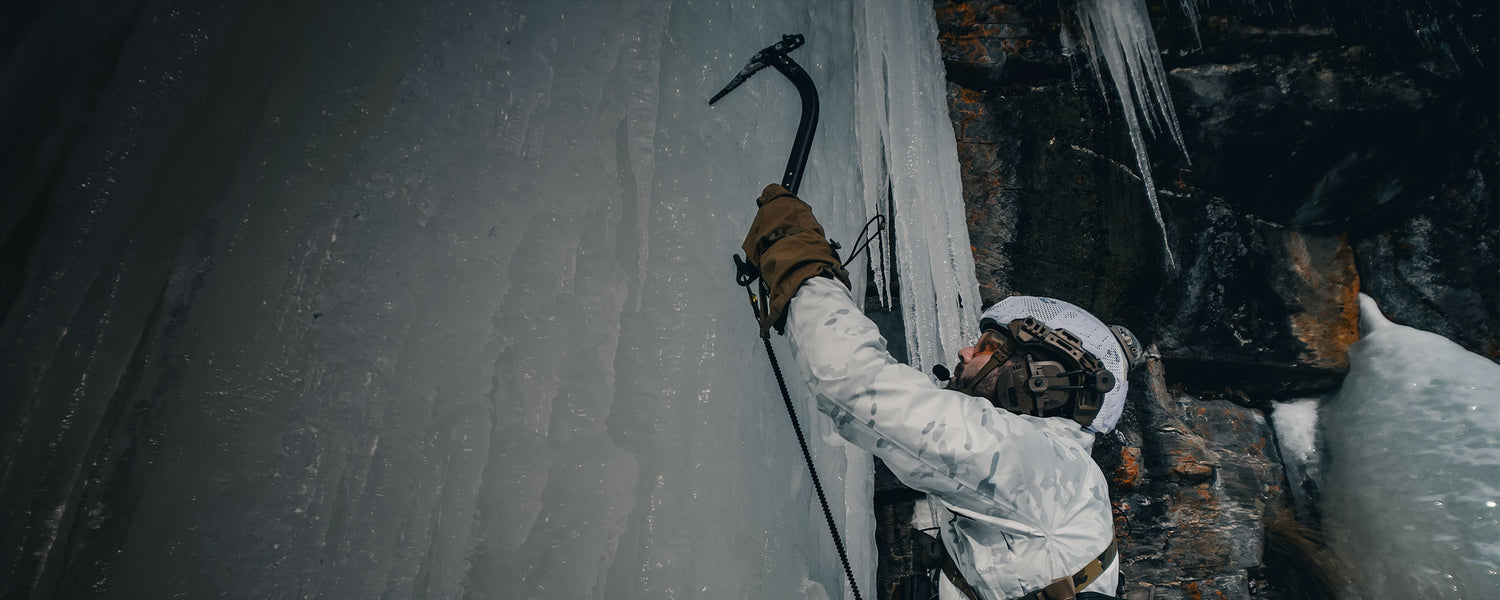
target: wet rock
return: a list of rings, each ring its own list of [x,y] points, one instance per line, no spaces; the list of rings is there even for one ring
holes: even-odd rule
[[[1343,349],[1352,341],[1352,294],[1361,289],[1478,352],[1500,358],[1500,230],[1487,177],[1496,167],[1493,82],[1476,88],[1463,54],[1450,70],[1431,66],[1436,46],[1414,49],[1369,17],[1431,18],[1379,2],[1361,9],[1358,19],[1333,9],[1315,18],[1206,6],[1194,25],[1173,5],[1153,9],[1191,162],[1167,142],[1150,147],[1171,244],[1181,269],[1166,269],[1162,244],[1149,217],[1124,126],[1079,63],[1071,65],[1059,38],[1061,13],[1046,2],[936,2],[949,73],[950,96],[981,293],[986,304],[1017,292],[1069,298],[1160,342],[1182,381],[1192,386],[1286,393],[1325,391],[1338,383]],[[1007,79],[1020,51],[990,42],[998,37],[1026,37],[1029,59],[1050,65]],[[1398,48],[1420,65],[1402,63]],[[974,81],[974,71],[1000,72]],[[1437,238],[1472,242],[1444,245]]]
[[[877,589],[875,593],[877,598],[890,598],[898,582],[914,572],[911,549],[913,529],[897,525],[912,521],[914,501],[908,501],[889,504],[876,504],[876,522],[883,525],[876,528],[876,541],[878,549],[876,583]]]
[[[1375,73],[1338,55],[1315,54],[1245,63],[1197,65],[1177,68],[1170,73],[1187,144],[1195,160],[1183,177],[1208,192],[1230,200],[1236,208],[1275,223],[1298,227],[1336,226],[1364,216],[1371,208],[1394,210],[1431,187],[1442,172],[1429,165],[1434,149],[1446,142],[1431,126],[1443,117],[1433,98],[1438,91],[1420,86],[1411,77],[1398,73]]]
[[[1116,533],[1122,544],[1122,564],[1129,580],[1128,591],[1155,593],[1154,598],[1263,597],[1251,593],[1265,584],[1259,580],[1265,518],[1290,503],[1270,428],[1260,411],[1225,399],[1200,398],[1168,389],[1163,363],[1152,360],[1138,390],[1133,387],[1127,416],[1118,431],[1102,439],[1094,454],[1103,467],[1116,473],[1113,493]],[[1140,473],[1121,486],[1120,473]],[[1128,466],[1137,455],[1142,464]]]
[[[1170,81],[1192,163],[1187,164],[1171,154],[1159,154],[1158,181],[1173,181],[1192,198],[1207,197],[1246,217],[1307,234],[1343,236],[1355,253],[1362,289],[1421,327],[1440,333],[1476,352],[1500,360],[1500,214],[1495,211],[1494,173],[1499,172],[1496,118],[1500,84],[1493,65],[1481,68],[1473,59],[1495,45],[1492,26],[1463,42],[1454,33],[1468,31],[1493,7],[1469,7],[1473,20],[1454,21],[1453,14],[1376,2],[1350,16],[1347,7],[1335,7],[1308,24],[1287,15],[1260,15],[1252,26],[1243,15],[1204,15],[1202,48],[1169,54]],[[1425,23],[1432,37],[1419,41],[1408,28]],[[1185,29],[1157,29],[1181,43]]]
[[[1233,388],[1253,393],[1285,395],[1334,389],[1347,369],[1346,350],[1357,338],[1357,296],[1360,282],[1353,253],[1344,236],[1322,236],[1297,232],[1237,213],[1218,202],[1210,202],[1199,219],[1185,220],[1197,234],[1178,243],[1186,263],[1182,277],[1167,287],[1180,290],[1163,304],[1172,310],[1156,333],[1159,345],[1178,381],[1199,389]]]
[[[1038,3],[1018,2],[968,2],[938,1],[934,5],[943,59],[949,79],[973,90],[989,90],[1008,83],[1057,76],[1062,66],[1058,59],[1056,47],[1047,41],[1056,38],[1056,24],[1037,18]]]
[[[1163,280],[1161,241],[1140,188],[1140,178],[1116,156],[1129,156],[1129,140],[1092,127],[1092,120],[1103,113],[1091,98],[1066,88],[1015,88],[985,93],[950,85],[950,113],[954,118],[970,231],[982,299],[985,305],[1016,293],[1047,295],[1087,304],[1103,318],[1139,324],[1143,315],[1138,307],[1150,306]]]
[[[1500,360],[1500,319],[1495,308],[1500,305],[1500,211],[1496,210],[1495,191],[1484,175],[1500,172],[1500,167],[1491,163],[1483,169],[1475,168],[1467,177],[1432,197],[1412,218],[1387,224],[1385,228],[1371,232],[1356,242],[1357,266],[1364,279],[1363,291],[1377,300],[1386,315],[1395,321],[1414,324],[1453,340],[1469,350],[1495,360]]]
[[[1343,234],[1303,233],[1241,211],[1228,202],[1182,182],[1162,194],[1180,270],[1165,270],[1163,245],[1131,166],[1128,139],[1088,124],[1104,114],[1077,90],[1060,87],[983,93],[952,85],[950,90],[972,242],[983,303],[989,304],[1014,293],[1048,295],[1083,304],[1108,321],[1125,323],[1147,338],[1157,339],[1187,384],[1215,389],[1230,386],[1251,391],[1296,392],[1326,390],[1335,387],[1345,368],[1341,357],[1356,332],[1352,299],[1359,289],[1352,251]]]

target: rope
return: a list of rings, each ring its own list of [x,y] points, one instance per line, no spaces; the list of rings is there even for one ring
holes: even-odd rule
[[[762,339],[767,352],[791,421],[793,426],[814,486],[838,554],[855,599],[862,600],[861,596],[853,575],[843,542],[839,533],[818,476],[806,441],[787,389],[782,372],[776,359],[768,336]]]
[[[764,334],[762,340],[766,351],[789,417],[793,426],[794,430],[840,560],[855,600],[863,600],[853,575],[846,551],[824,492],[807,443],[788,390],[782,371],[776,358],[768,334]],[[752,309],[759,321],[761,313],[755,294],[749,291],[749,285],[759,278],[757,271],[751,279],[750,270],[755,268],[735,255],[735,260],[740,274],[739,281],[744,285],[749,296]],[[766,296],[766,291],[762,284],[762,297]]]

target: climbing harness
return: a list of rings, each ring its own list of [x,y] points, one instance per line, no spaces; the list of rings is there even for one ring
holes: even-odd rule
[[[818,98],[814,84],[805,71],[786,54],[804,44],[804,36],[797,34],[783,35],[782,40],[757,52],[739,74],[708,102],[711,106],[760,70],[768,66],[774,67],[789,79],[796,86],[802,101],[802,112],[798,130],[781,185],[794,195],[797,191],[804,172],[818,116]],[[854,598],[858,600],[862,598],[852,572],[843,542],[830,509],[780,368],[771,345],[769,331],[763,328],[761,337],[828,526]],[[757,268],[737,255],[733,255],[736,266],[736,283],[745,287],[758,322],[766,314],[769,291]],[[759,282],[759,299],[750,286]]]
[[[967,600],[983,600],[982,596],[968,583],[939,539],[923,530],[913,528],[909,530],[911,544],[910,553],[914,573],[901,579],[892,596],[898,600],[927,600],[937,597],[937,577],[940,572]],[[1017,599],[1024,600],[1079,600],[1113,598],[1107,595],[1094,592],[1077,592],[1100,578],[1118,554],[1117,542],[1112,540],[1102,553],[1072,576],[1057,579],[1042,589]]]

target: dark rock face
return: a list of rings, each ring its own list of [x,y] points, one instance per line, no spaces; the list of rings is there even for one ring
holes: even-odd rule
[[[1148,2],[1187,153],[1163,137],[1148,148],[1166,230],[1165,240],[1151,214],[1132,146],[1111,89],[1102,93],[1082,57],[1062,43],[1074,4],[1020,0],[935,1],[977,272],[985,305],[1014,293],[1056,296],[1089,308],[1103,319],[1132,327],[1161,357],[1133,378],[1129,406],[1116,432],[1099,438],[1094,455],[1111,481],[1128,592],[1159,598],[1283,598],[1316,592],[1276,582],[1297,579],[1267,558],[1265,523],[1292,503],[1266,412],[1272,401],[1334,390],[1347,370],[1346,350],[1357,338],[1357,293],[1369,293],[1392,319],[1442,334],[1491,359],[1500,359],[1500,209],[1494,189],[1500,92],[1494,5],[1444,0],[1413,7],[1403,3],[1335,1],[1312,8],[1234,3],[1196,3],[1196,20],[1177,2]]]
[[[1491,178],[1496,174],[1495,88],[1427,64],[1407,64],[1392,56],[1385,56],[1331,33],[1307,36],[1321,45],[1313,49],[1262,56],[1229,64],[1195,64],[1170,71],[1193,165],[1162,165],[1176,172],[1187,197],[1225,203],[1230,210],[1305,234],[1345,236],[1365,280],[1361,289],[1379,300],[1389,316],[1440,333],[1491,359],[1500,358],[1500,259],[1500,228]]]
[[[1458,342],[1470,350],[1493,359],[1500,359],[1500,328],[1497,324],[1496,298],[1500,295],[1500,268],[1495,257],[1500,251],[1500,226],[1494,188],[1486,180],[1486,172],[1492,178],[1498,171],[1491,151],[1488,166],[1474,168],[1456,184],[1438,192],[1411,217],[1382,230],[1370,232],[1356,243],[1358,269],[1367,282],[1367,292],[1379,302],[1384,313],[1395,322],[1415,324]]]
[[[1117,534],[1122,545],[1123,566],[1131,583],[1126,589],[1154,589],[1155,598],[1254,597],[1250,591],[1268,585],[1260,571],[1264,519],[1288,502],[1280,460],[1269,425],[1260,411],[1226,399],[1203,399],[1167,389],[1165,370],[1159,361],[1149,362],[1140,392],[1133,392],[1132,413],[1117,434],[1102,439],[1094,454],[1112,480]]]
[[[1181,290],[1168,326],[1159,329],[1157,341],[1177,380],[1202,390],[1228,386],[1247,391],[1281,394],[1311,393],[1336,387],[1347,367],[1345,349],[1357,339],[1357,296],[1360,282],[1346,238],[1305,234],[1245,217],[1213,202],[1194,226],[1199,232],[1190,242],[1196,253],[1185,257],[1183,279],[1165,286]]]

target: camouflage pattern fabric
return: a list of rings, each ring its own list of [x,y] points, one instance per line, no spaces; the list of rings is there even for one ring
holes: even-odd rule
[[[1097,557],[1114,539],[1106,479],[1089,454],[1094,436],[1071,419],[1019,416],[991,406],[987,400],[940,388],[920,371],[892,359],[874,323],[863,315],[846,288],[830,279],[815,278],[802,285],[789,305],[787,327],[793,358],[816,398],[819,410],[833,419],[840,436],[880,457],[907,486],[928,493],[944,510],[940,536],[967,581],[987,599],[1017,598],[1044,588],[1057,578],[1071,576]],[[1113,561],[1100,579],[1084,589],[1113,595],[1118,578],[1118,561]]]

